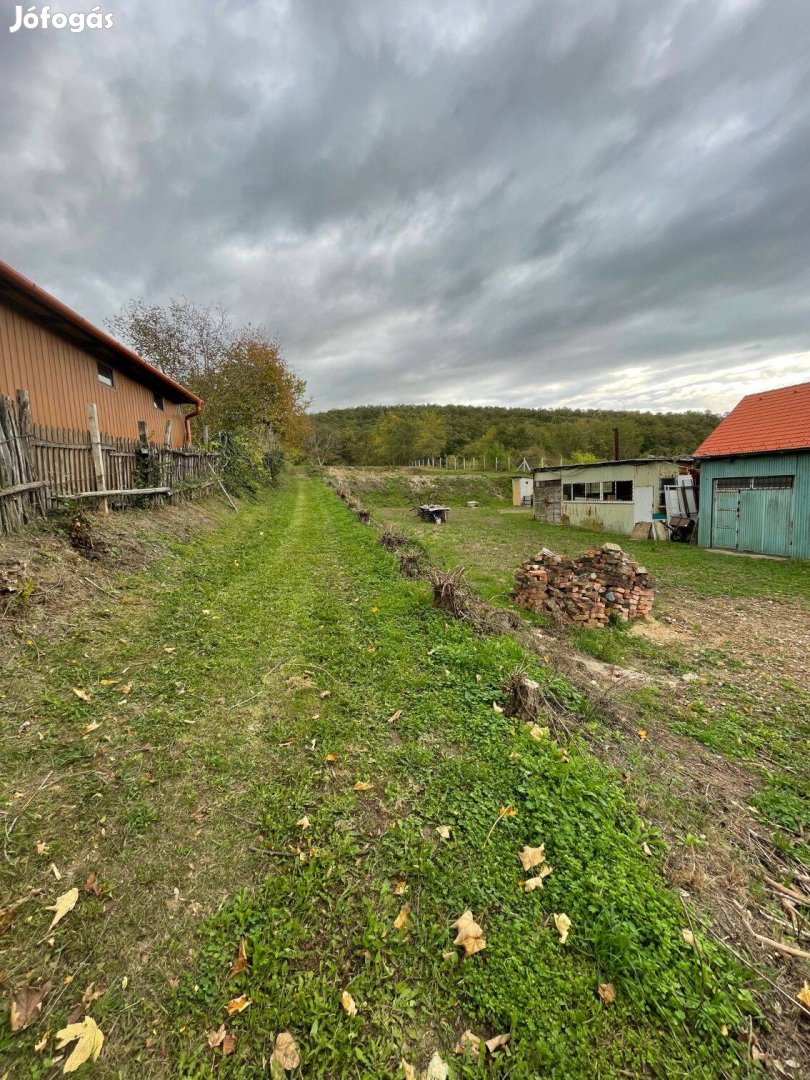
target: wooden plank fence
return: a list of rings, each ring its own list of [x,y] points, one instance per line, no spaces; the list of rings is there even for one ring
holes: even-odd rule
[[[171,420],[167,421],[162,445],[149,440],[145,421],[140,421],[138,439],[114,438],[98,430],[95,404],[88,403],[88,431],[33,424],[27,391],[19,390],[15,402],[0,394],[0,534],[18,532],[26,523],[74,499],[105,510],[107,506],[122,508],[146,496],[158,503],[170,498],[191,498],[217,483],[219,455],[205,447],[176,449],[171,446]]]

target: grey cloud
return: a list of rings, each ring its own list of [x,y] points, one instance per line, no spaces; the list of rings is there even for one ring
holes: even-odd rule
[[[309,381],[316,405],[422,400],[725,407],[751,385],[795,380],[810,329],[810,211],[805,193],[810,151],[810,12],[804,0],[719,0],[710,6],[682,0],[425,0],[383,6],[374,0],[211,3],[111,0],[115,30],[74,36],[54,32],[0,33],[0,217],[4,258],[95,320],[104,320],[130,295],[224,300],[238,319],[264,323],[283,340],[288,358]],[[719,386],[708,380],[718,368],[728,374]],[[616,374],[629,367],[642,369],[632,380]]]

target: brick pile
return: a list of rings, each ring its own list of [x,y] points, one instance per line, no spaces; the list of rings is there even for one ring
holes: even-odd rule
[[[535,612],[548,612],[574,625],[586,627],[600,627],[606,625],[612,615],[626,621],[648,617],[651,612],[654,594],[653,582],[646,568],[635,563],[616,544],[607,543],[592,549],[576,560],[561,556],[545,548],[522,566],[518,572],[512,598],[516,604]]]

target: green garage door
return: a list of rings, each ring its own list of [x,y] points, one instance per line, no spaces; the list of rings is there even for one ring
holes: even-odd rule
[[[712,546],[728,549],[785,556],[790,556],[792,535],[793,499],[793,476],[766,476],[741,478],[721,478],[716,480],[714,492]]]

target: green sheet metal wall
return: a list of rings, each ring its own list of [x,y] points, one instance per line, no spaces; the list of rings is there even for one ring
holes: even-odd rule
[[[716,547],[810,559],[810,451],[793,454],[766,454],[702,460],[700,471],[700,514],[698,540],[701,547]],[[737,488],[733,482],[738,479],[742,482]]]

